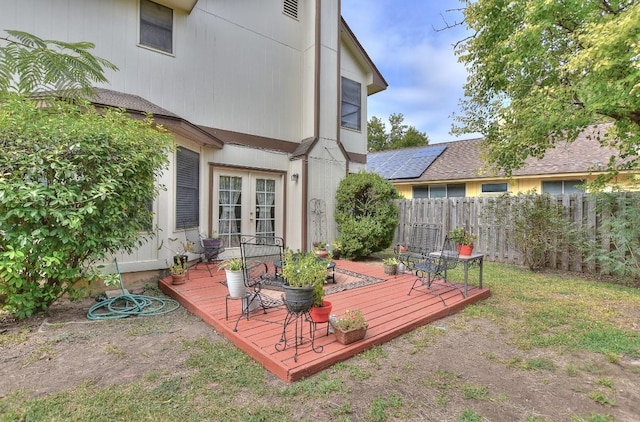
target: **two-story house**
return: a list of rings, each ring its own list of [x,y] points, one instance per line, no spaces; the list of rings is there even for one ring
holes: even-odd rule
[[[170,160],[170,168],[158,182],[166,186],[153,205],[158,236],[130,256],[120,256],[121,268],[124,272],[165,269],[173,253],[165,247],[169,238],[181,238],[183,227],[198,226],[203,233],[222,236],[228,253],[233,254],[241,233],[284,236],[286,245],[294,249],[308,249],[314,240],[330,241],[337,236],[333,213],[336,187],[347,174],[365,168],[367,148],[367,96],[385,89],[388,85],[340,14],[340,0],[3,0],[0,28],[26,31],[43,38],[64,41],[89,41],[95,44],[94,54],[113,62],[120,70],[106,73],[109,83],[98,87],[94,103],[100,107],[124,107],[134,116],[149,112],[174,135],[177,150]],[[310,203],[319,204],[312,212],[325,210],[320,219],[311,217]],[[325,239],[313,239],[319,231]]]

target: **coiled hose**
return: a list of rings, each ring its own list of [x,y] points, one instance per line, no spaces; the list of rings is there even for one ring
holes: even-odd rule
[[[122,295],[106,299],[97,303],[90,308],[87,314],[87,318],[91,320],[116,319],[132,316],[153,316],[162,315],[178,309],[180,305],[176,300],[168,298],[129,294],[124,288],[117,261],[115,263],[116,269],[119,279]]]

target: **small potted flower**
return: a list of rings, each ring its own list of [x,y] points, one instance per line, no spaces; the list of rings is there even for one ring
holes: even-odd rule
[[[314,252],[318,258],[325,259],[328,257],[327,245],[326,242],[322,241],[317,241],[313,243],[313,246]]]
[[[448,237],[455,242],[458,248],[458,252],[462,255],[471,255],[474,247],[475,240],[476,240],[478,236],[466,230],[462,227],[456,227],[449,232]]]
[[[342,245],[340,241],[339,240],[335,240],[331,243],[332,249],[332,258],[335,259],[340,259],[341,255],[341,251]]]
[[[177,285],[186,283],[187,271],[188,267],[186,262],[179,260],[173,263],[169,268],[169,271],[172,276],[172,284]]]
[[[357,309],[347,309],[342,317],[332,320],[331,325],[333,326],[335,335],[338,342],[345,345],[363,339],[365,336],[368,325],[361,310]]]
[[[390,257],[383,260],[384,270],[385,274],[390,275],[395,275],[397,272],[398,263],[398,259],[394,257]]]

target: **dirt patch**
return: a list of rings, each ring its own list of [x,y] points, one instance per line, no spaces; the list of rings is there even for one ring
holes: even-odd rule
[[[401,420],[428,420],[453,421],[467,408],[493,421],[522,421],[534,416],[542,420],[567,421],[577,414],[587,420],[590,414],[610,414],[618,421],[637,421],[640,414],[640,386],[638,382],[640,363],[631,358],[612,363],[601,355],[584,353],[561,355],[543,350],[523,351],[510,344],[511,337],[490,321],[455,315],[438,321],[387,343],[368,356],[358,356],[346,362],[346,369],[328,368],[329,375],[340,377],[348,392],[327,398],[312,399],[310,405],[317,420],[334,420],[331,410],[349,401],[352,420],[367,420],[373,401],[399,397],[403,409],[396,419]],[[169,314],[155,317],[135,317],[117,320],[93,321],[86,320],[86,312],[95,302],[92,298],[79,302],[60,301],[44,314],[21,323],[5,320],[0,324],[0,398],[19,388],[38,396],[57,392],[88,382],[97,387],[118,383],[131,383],[154,371],[187,376],[190,370],[183,364],[188,355],[182,352],[184,340],[205,338],[212,342],[227,341],[216,331],[182,308]],[[616,403],[600,405],[589,395],[598,391]],[[271,375],[266,376],[271,388],[284,389],[288,385]],[[308,418],[308,411],[293,408],[290,420]],[[247,397],[238,398],[238,402],[251,403],[261,398]],[[287,399],[275,396],[270,404],[279,405],[278,401]],[[613,388],[603,384],[602,380],[611,380]]]

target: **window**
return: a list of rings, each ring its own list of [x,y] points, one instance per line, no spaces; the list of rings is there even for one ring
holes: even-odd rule
[[[508,188],[507,183],[483,183],[482,186],[482,193],[504,193],[508,192]]]
[[[361,84],[346,78],[342,77],[342,90],[341,113],[341,127],[357,130],[361,130]]]
[[[199,154],[193,151],[180,147],[176,153],[176,229],[195,227],[199,225]]]
[[[155,49],[169,53],[173,53],[173,10],[148,0],[140,0],[140,44]]]
[[[413,187],[413,199],[430,198],[442,198],[446,197],[450,198],[457,197],[466,197],[466,191],[465,184],[447,184],[445,185],[439,185],[417,186]]]
[[[542,181],[542,194],[560,194],[583,193],[584,191],[582,184],[585,182],[582,180],[569,180],[565,181]]]

